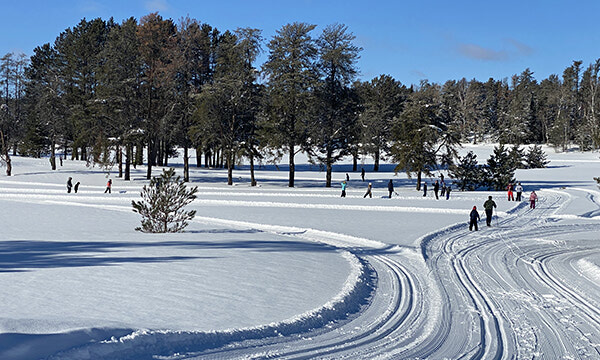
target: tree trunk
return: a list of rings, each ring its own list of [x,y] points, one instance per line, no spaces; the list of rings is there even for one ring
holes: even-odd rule
[[[255,179],[254,168],[254,157],[251,153],[250,158],[250,168],[251,182],[251,186],[256,186],[257,184]]]
[[[184,159],[184,182],[189,182],[189,166],[188,147],[186,146],[184,146],[184,155],[183,153]]]
[[[2,148],[2,154],[5,158],[6,164],[6,174],[7,176],[11,176],[12,170],[11,158],[10,158],[7,144],[5,143],[4,134],[2,130],[0,130],[0,137]]]
[[[151,179],[152,171],[152,161],[154,157],[153,142],[154,141],[150,140],[148,142],[148,159],[147,172],[146,179],[149,180]]]
[[[116,148],[117,159],[118,167],[118,178],[122,178],[123,176],[123,157],[122,150],[120,145],[117,145]]]
[[[125,169],[124,180],[130,181],[130,167],[132,156],[133,151],[131,143],[126,145],[125,165]]]
[[[374,172],[378,172],[379,168],[380,156],[380,150],[381,149],[377,148],[374,157],[374,166],[373,170]]]
[[[332,179],[332,152],[329,148],[327,151],[326,164],[326,187],[329,188],[331,187]]]
[[[51,167],[54,172],[57,169],[56,164],[56,145],[54,139],[51,143],[51,155],[50,157]]]
[[[227,165],[228,179],[228,185],[233,185],[233,152],[229,151],[226,157],[227,157],[226,161]]]
[[[419,191],[421,190],[421,185],[422,175],[421,171],[418,171],[417,176],[417,183],[416,190]]]
[[[357,151],[352,154],[353,160],[353,167],[352,171],[355,172],[357,171],[358,155]]]
[[[289,147],[289,181],[288,186],[290,187],[294,187],[295,169],[295,164],[294,160],[295,154],[295,148],[294,144],[290,144]]]
[[[200,147],[197,147],[196,150],[196,167],[200,168],[202,164],[202,152]]]

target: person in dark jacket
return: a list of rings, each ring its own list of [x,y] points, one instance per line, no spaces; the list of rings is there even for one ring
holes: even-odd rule
[[[73,186],[72,183],[72,177],[69,177],[67,183],[67,193],[71,193],[71,190]]]
[[[393,181],[390,179],[388,183],[388,186],[389,198],[393,197],[392,196],[393,191],[394,193],[394,188]]]
[[[446,192],[446,200],[449,200],[450,196],[451,188],[450,184],[448,187],[447,185]]]
[[[475,205],[470,213],[470,216],[469,231],[472,231],[474,226],[475,231],[478,231],[478,226],[477,221],[481,219],[480,218],[478,211],[477,213],[477,210]]]
[[[493,213],[493,209],[497,207],[495,202],[492,200],[492,196],[489,196],[487,201],[483,204],[485,210],[486,216],[486,224],[488,227],[491,226],[492,217]]]
[[[74,192],[77,193],[78,191],[78,187],[79,189],[80,182],[77,182],[74,186]]]
[[[423,197],[426,197],[427,195],[427,184],[425,181],[423,184]]]
[[[361,168],[361,176],[363,183],[365,180],[365,172],[364,168]]]
[[[436,180],[434,184],[434,193],[437,201],[438,199],[439,201],[439,197],[438,195],[440,187],[438,180]]]

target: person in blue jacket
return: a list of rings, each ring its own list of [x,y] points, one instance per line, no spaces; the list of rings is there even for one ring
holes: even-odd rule
[[[342,189],[341,196],[342,197],[346,197],[346,191],[347,183],[346,181],[342,181],[341,186],[341,191]]]

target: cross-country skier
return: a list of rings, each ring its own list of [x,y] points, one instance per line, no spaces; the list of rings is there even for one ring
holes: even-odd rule
[[[72,177],[69,177],[67,183],[67,193],[71,193],[72,185],[73,187],[72,182]]]
[[[109,179],[107,183],[107,185],[106,189],[104,193],[111,193],[112,181],[112,179]]]
[[[438,200],[439,200],[438,194],[440,186],[438,180],[436,180],[434,184],[434,193],[437,201]]]
[[[520,182],[515,186],[516,196],[516,201],[522,201],[522,196],[523,188]]]
[[[451,185],[447,186],[446,191],[446,200],[449,200],[451,190],[451,186],[449,186]]]
[[[531,209],[535,209],[536,204],[538,197],[535,191],[532,191],[529,198],[530,202],[530,207]]]
[[[74,192],[77,193],[78,191],[78,187],[79,189],[80,182],[77,182],[74,186]]]
[[[497,207],[495,202],[492,200],[492,196],[489,196],[487,201],[485,201],[483,205],[485,210],[486,216],[486,224],[488,227],[491,226],[492,217],[493,213],[493,209]]]
[[[364,168],[361,168],[361,176],[363,183],[365,180],[365,172]]]
[[[346,197],[346,192],[347,182],[345,181],[344,180],[341,184],[341,197]]]
[[[362,197],[365,198],[367,197],[367,194],[371,199],[372,197],[372,183],[369,182],[368,185],[367,190],[364,196]]]
[[[427,195],[427,184],[425,181],[423,184],[423,197],[426,197]]]
[[[393,191],[394,193],[394,187],[392,179],[390,179],[388,183],[388,186],[389,198],[393,197],[392,196]]]
[[[509,201],[514,201],[513,188],[513,184],[511,183],[509,183],[507,187],[508,202]]]
[[[469,231],[472,231],[474,226],[475,231],[478,231],[478,226],[477,221],[481,219],[480,218],[478,211],[477,213],[477,210],[475,205],[470,213],[470,216]]]

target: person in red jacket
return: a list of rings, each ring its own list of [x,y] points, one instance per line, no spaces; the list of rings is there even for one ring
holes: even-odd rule
[[[107,183],[107,187],[104,193],[111,193],[112,181],[112,179],[109,179]]]
[[[514,201],[513,188],[513,184],[511,183],[509,183],[507,187],[508,195],[508,201]]]

